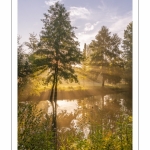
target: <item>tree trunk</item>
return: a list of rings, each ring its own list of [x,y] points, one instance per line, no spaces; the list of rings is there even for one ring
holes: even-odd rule
[[[104,95],[102,95],[102,110],[104,107]]]
[[[57,115],[57,84],[58,80],[57,82],[58,78],[57,80],[58,72],[58,65],[56,65],[54,77],[53,84],[50,97],[50,101],[52,105],[53,112],[52,119],[52,125],[51,129],[52,133],[52,137],[54,150],[57,150],[57,123],[56,119]]]
[[[102,77],[102,87],[104,87],[104,84],[105,80],[104,82],[104,77]]]
[[[57,80],[58,74],[58,64],[56,67],[56,74],[55,83],[55,87],[54,100],[55,106],[54,119],[54,134],[55,138],[54,136],[55,140],[55,150],[57,150],[57,88],[58,78]]]
[[[53,83],[50,96],[50,101],[52,105],[53,113],[54,111],[54,102],[53,104],[54,91],[55,82],[54,80]],[[55,80],[55,76],[54,79]]]

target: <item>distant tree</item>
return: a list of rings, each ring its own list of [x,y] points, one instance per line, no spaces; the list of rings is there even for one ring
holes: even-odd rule
[[[23,79],[28,75],[32,72],[31,71],[30,65],[28,61],[28,56],[29,55],[25,54],[23,47],[23,44],[20,43],[21,36],[16,37],[18,38],[17,44],[18,44],[17,50],[18,54],[18,86],[20,86],[24,84]]]
[[[87,47],[85,42],[83,52],[83,57],[86,58],[87,56]]]
[[[24,57],[23,44],[20,44],[20,42],[21,36],[18,36],[17,39],[18,48],[17,46],[18,60],[18,78],[22,77],[23,75],[23,67],[24,61]]]
[[[122,60],[120,56],[121,54],[121,52],[119,48],[121,41],[117,34],[113,34],[111,37],[111,33],[107,27],[103,26],[96,36],[95,38],[96,39],[91,42],[89,47],[92,49],[91,59],[90,63],[91,69],[92,74],[95,74],[96,79],[100,74],[102,77],[102,87],[104,87],[104,84],[107,79],[110,83],[116,83],[120,81],[121,79],[120,69],[122,68]]]
[[[37,50],[39,41],[38,40],[36,37],[37,35],[34,33],[31,34],[30,32],[29,42],[25,42],[25,44],[31,51],[31,53],[33,53]]]
[[[125,71],[124,72],[124,77],[123,77],[127,83],[128,83],[131,88],[132,86],[132,22],[130,22],[127,27],[125,31],[124,29],[124,37],[123,44],[122,49],[123,47],[123,51],[124,65],[125,63],[124,67]]]

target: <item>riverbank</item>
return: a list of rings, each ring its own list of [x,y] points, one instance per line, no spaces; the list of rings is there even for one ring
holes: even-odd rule
[[[62,81],[62,82],[58,84],[58,93],[57,98],[58,100],[67,99],[79,99],[85,97],[101,95],[105,95],[104,96],[108,94],[124,92],[126,91],[132,93],[132,89],[128,89],[127,84],[124,84],[120,83],[115,85],[106,83],[104,87],[102,87],[100,82],[94,81],[88,78],[87,76],[83,75],[81,75],[78,71],[78,78],[79,82],[77,83],[70,83],[66,81]],[[33,84],[28,84],[23,90],[21,93],[22,94],[21,98],[19,95],[18,100],[19,102],[24,101],[34,101],[49,100],[51,91],[51,84],[45,85],[41,84],[43,83],[36,84],[34,86],[34,83],[38,83],[42,78],[42,77],[46,76],[46,70],[44,73],[40,75],[37,79],[35,78],[31,83]]]
[[[100,87],[96,87],[90,86],[92,87],[87,87],[87,89],[74,89],[66,90],[58,89],[58,93],[57,98],[58,100],[62,100],[67,99],[67,100],[74,99],[81,99],[85,97],[95,96],[100,95],[104,95],[116,93],[127,92],[128,90],[127,88],[123,88],[107,87],[103,87],[105,88]],[[50,96],[51,90],[47,90],[42,92],[38,95],[36,95],[28,96],[28,97],[21,100],[19,101],[32,101],[30,100],[34,101],[49,100]]]

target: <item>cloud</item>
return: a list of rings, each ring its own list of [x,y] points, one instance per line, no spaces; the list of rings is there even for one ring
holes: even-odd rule
[[[100,0],[100,4],[97,6],[98,10],[99,11],[95,12],[100,14],[96,17],[99,17],[100,20],[104,22],[104,21],[107,22],[105,21],[109,22],[113,22],[113,21],[118,19],[118,12],[119,14],[117,6],[115,7],[110,6],[105,2],[107,1],[101,0]]]
[[[76,19],[80,19],[78,18],[84,19],[88,19],[88,18],[90,15],[91,14],[89,10],[84,7],[70,7],[70,17]]]
[[[87,23],[86,22],[84,30],[87,31],[92,31],[95,27],[95,26],[99,24],[99,22],[98,20],[95,24]]]
[[[107,9],[107,8],[103,0],[100,1],[100,3],[102,4],[98,5],[98,8],[102,11],[106,11]]]
[[[57,1],[62,2],[62,0],[48,0],[50,1],[45,1],[45,4],[49,6],[52,5],[54,5]]]
[[[86,25],[85,23],[85,29],[83,30],[87,31],[90,31],[94,29],[94,27],[91,23],[87,23]]]
[[[84,47],[84,43],[89,44],[90,44],[91,41],[95,39],[95,37],[98,33],[98,32],[101,28],[104,25],[109,28],[109,30],[113,35],[114,33],[118,34],[119,37],[123,39],[124,35],[124,31],[129,23],[132,21],[132,13],[130,12],[128,13],[123,16],[118,16],[120,15],[115,16],[115,19],[112,19],[111,22],[105,22],[107,24],[103,24],[105,23],[100,21],[95,22],[94,24],[90,23],[89,23],[84,24],[84,26],[80,27],[84,29],[79,31],[81,32],[76,33],[76,35],[78,39],[79,43],[80,41],[80,47],[82,51]],[[90,31],[92,32],[89,32]]]
[[[95,35],[97,34],[97,31],[94,31],[90,33],[88,31],[88,33],[84,31],[84,32],[77,33],[77,37],[79,42],[80,42],[80,47],[81,51],[82,51],[84,47],[84,43],[89,44],[90,44],[91,41],[95,39]]]
[[[112,33],[117,33],[120,38],[123,38],[124,32],[124,31],[129,23],[132,21],[132,13],[130,12],[128,13],[124,16],[122,16],[118,17],[118,18],[109,28]]]
[[[109,30],[112,34],[117,33],[119,37],[123,39],[124,31],[129,23],[132,21],[132,12],[127,13],[123,15],[121,15],[116,7],[110,7],[104,3],[106,2],[102,0],[101,0],[99,4],[100,5],[95,6],[98,8],[92,9],[88,9],[85,7],[77,7],[73,6],[68,9],[68,10],[70,13],[70,17],[72,25],[79,28],[75,31],[75,32],[79,42],[80,42],[80,47],[82,51],[84,47],[84,43],[89,44],[93,39],[94,41],[95,37],[98,33],[102,26],[105,26],[109,28]],[[51,5],[55,3],[57,0],[48,0],[44,2],[48,5]],[[61,2],[65,0],[59,0]],[[85,22],[86,20],[86,24]]]

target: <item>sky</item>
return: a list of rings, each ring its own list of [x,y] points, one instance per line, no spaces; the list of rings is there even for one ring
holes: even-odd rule
[[[54,3],[58,1],[64,5],[68,12],[70,12],[71,25],[78,28],[74,30],[80,44],[80,48],[82,52],[84,47],[84,43],[89,44],[90,44],[91,41],[95,39],[95,37],[101,29],[102,26],[106,26],[112,34],[117,33],[119,37],[123,39],[124,30],[125,30],[127,26],[132,20],[132,0],[77,0],[18,0],[18,32],[17,34],[21,36],[21,43],[26,42],[28,41],[29,37],[29,33],[33,33],[37,34],[37,38],[39,38],[40,31],[41,31],[43,26],[43,22],[40,20],[45,18],[43,14],[46,13],[49,8],[49,6],[54,4]]]

